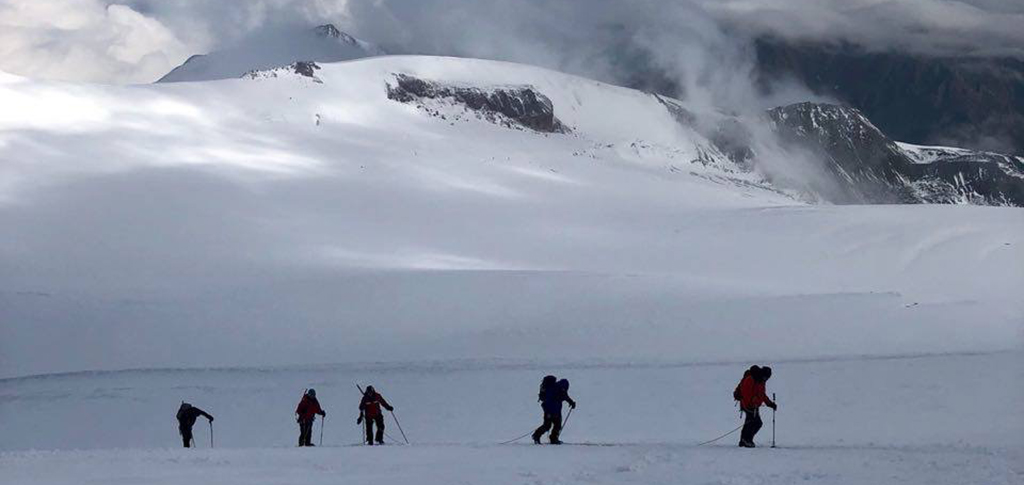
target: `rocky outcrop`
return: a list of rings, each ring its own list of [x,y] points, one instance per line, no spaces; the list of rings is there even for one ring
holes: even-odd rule
[[[899,140],[921,144],[952,144],[974,149],[1003,151],[1024,156],[1024,59],[973,56],[955,57],[936,57],[889,51],[870,51],[852,44],[786,41],[778,38],[761,38],[755,44],[759,84],[768,91],[778,82],[788,86],[794,79],[819,94],[857,108],[889,135]]]
[[[1019,157],[961,149],[946,149],[938,147],[920,147],[897,143],[875,126],[857,109],[835,105],[807,102],[776,108],[768,112],[773,128],[786,147],[810,152],[834,180],[827,198],[837,203],[961,203],[1024,206],[1024,164]]]
[[[316,76],[316,72],[322,68],[316,63],[311,61],[300,61],[284,67],[272,69],[251,71],[245,74],[242,78],[254,80],[278,78],[282,76],[295,75],[307,78],[318,84],[324,83],[320,78]]]
[[[395,74],[393,81],[387,83],[387,95],[389,99],[402,103],[413,104],[429,110],[435,116],[446,117],[445,113],[438,108],[447,106],[464,108],[491,122],[513,128],[524,128],[543,133],[564,133],[570,131],[556,118],[551,100],[531,86],[470,87],[453,85],[427,80],[404,74]]]

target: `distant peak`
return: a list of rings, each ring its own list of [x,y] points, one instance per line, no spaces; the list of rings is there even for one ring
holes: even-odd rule
[[[342,32],[338,29],[332,24],[324,24],[314,28],[314,33],[318,36],[323,37],[338,38],[342,36]]]
[[[359,45],[358,41],[350,35],[340,30],[332,24],[326,24],[315,27],[313,31],[317,37],[326,38],[338,39],[345,43],[352,45]]]

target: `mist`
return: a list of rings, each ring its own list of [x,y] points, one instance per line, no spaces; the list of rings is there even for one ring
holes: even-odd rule
[[[115,2],[100,0],[9,0],[0,7],[0,70],[20,75],[64,80],[119,83],[153,81],[192,55],[230,47],[250,36],[286,25],[314,25],[331,22],[352,34],[388,47],[391,52],[470,56],[524,62],[609,80],[629,79],[636,69],[665,69],[670,77],[678,74],[678,59],[710,58],[727,67],[744,68],[735,62],[754,37],[766,35],[823,42],[847,42],[878,50],[898,50],[929,55],[1022,57],[1024,6],[1011,0],[900,0],[753,0],[688,0],[592,1],[572,0],[504,2],[496,0],[315,0],[176,1],[130,0]],[[708,73],[699,67],[689,70],[684,87],[702,78],[732,81]],[[741,70],[731,69],[734,76],[744,76]]]

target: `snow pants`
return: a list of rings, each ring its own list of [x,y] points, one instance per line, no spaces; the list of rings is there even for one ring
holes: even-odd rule
[[[741,440],[751,443],[753,443],[753,438],[763,425],[763,422],[759,414],[759,408],[754,408],[752,409],[744,409],[745,419],[743,427],[741,431]]]
[[[384,430],[385,426],[383,413],[371,418],[367,417],[364,419],[366,443],[372,445],[375,440],[377,444],[384,444]],[[376,433],[374,433],[374,425],[376,425]]]
[[[312,446],[311,440],[314,420],[312,419],[306,421],[299,421],[300,433],[298,446]]]
[[[550,430],[550,442],[554,443],[559,441],[559,438],[562,427],[562,417],[561,413],[549,413],[545,412],[542,425],[533,432],[533,437],[535,441],[539,440],[541,436]]]

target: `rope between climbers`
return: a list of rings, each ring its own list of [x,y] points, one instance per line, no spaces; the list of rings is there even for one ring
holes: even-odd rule
[[[728,436],[741,429],[745,425],[741,424],[732,430],[716,438],[698,444],[695,446],[701,446],[712,443],[716,442]]]

